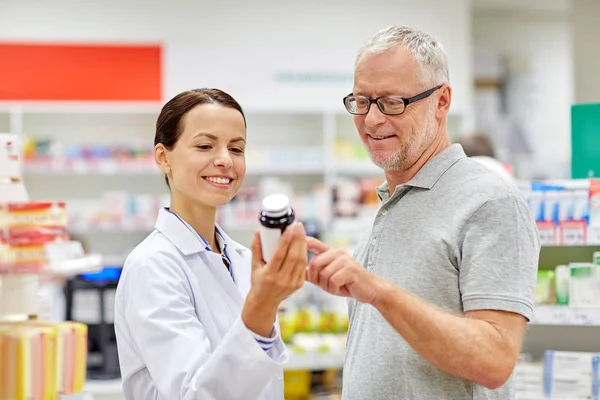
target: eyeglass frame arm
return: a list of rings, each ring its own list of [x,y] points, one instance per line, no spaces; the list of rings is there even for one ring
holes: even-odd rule
[[[382,98],[389,97],[393,97],[402,100],[404,104],[404,110],[410,104],[428,97],[445,84],[442,84],[437,86],[426,91],[409,98],[405,98],[400,96],[391,96],[387,95],[374,98],[371,97],[361,96],[369,100],[369,108],[366,113],[361,115],[366,115],[370,110],[371,104],[375,103],[379,109],[377,101]],[[343,98],[343,103],[346,108],[346,99],[351,96],[355,94],[351,93]]]

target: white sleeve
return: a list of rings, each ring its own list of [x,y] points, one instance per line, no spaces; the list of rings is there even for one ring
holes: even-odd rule
[[[274,326],[269,337],[265,337],[260,335],[253,332],[250,332],[254,335],[253,336],[257,342],[261,347],[263,350],[268,352],[274,345],[278,337],[275,327]]]
[[[271,350],[264,351],[244,324],[239,316],[218,346],[212,351],[202,323],[198,319],[191,298],[191,291],[185,275],[178,262],[163,254],[159,259],[144,260],[128,266],[127,279],[124,291],[124,314],[132,338],[161,397],[170,400],[192,400],[253,399],[258,398],[265,388],[277,375],[283,363],[287,361],[287,353],[276,340]]]

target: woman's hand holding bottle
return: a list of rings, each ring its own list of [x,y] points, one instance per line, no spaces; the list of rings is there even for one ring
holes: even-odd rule
[[[280,303],[304,285],[306,274],[306,268],[308,264],[308,254],[305,229],[301,223],[296,223],[285,230],[270,261],[266,265],[263,260],[259,235],[256,231],[251,247],[252,253],[252,285],[242,311],[242,320],[248,329],[262,336],[269,337],[271,333]]]

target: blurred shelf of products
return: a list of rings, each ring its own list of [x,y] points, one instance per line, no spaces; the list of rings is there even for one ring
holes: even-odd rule
[[[82,393],[86,382],[87,336],[87,325],[72,322],[52,323],[33,320],[19,323],[0,323],[0,394],[0,399],[23,400],[55,400],[57,395]]]
[[[549,399],[597,399],[600,394],[600,326],[600,246],[552,246],[544,248],[542,252],[558,253],[562,249],[571,254],[576,254],[574,262],[552,268],[539,270],[536,291],[536,306],[523,347],[524,352],[515,369],[515,385],[520,400]]]
[[[559,265],[554,268],[539,270],[536,289],[536,303],[539,305],[549,305],[566,306],[575,309],[587,310],[591,307],[600,309],[600,246],[595,247],[590,247],[590,250],[599,250],[593,252],[588,262],[573,262],[566,265]],[[600,326],[600,319],[594,314],[590,313],[588,317],[591,323],[598,323]],[[556,309],[561,309],[561,307],[553,307]],[[581,310],[582,315],[586,314]]]
[[[546,351],[543,360],[535,363],[528,355],[523,355],[515,368],[515,387],[519,400],[536,399],[556,399],[583,400],[588,399],[596,400],[600,394],[599,389],[600,377],[599,373],[600,359],[600,353],[586,352],[552,351]]]
[[[600,179],[578,179],[554,181],[534,182],[530,184],[525,183],[521,185],[523,192],[527,199],[532,215],[536,220],[542,244],[547,246],[560,245],[576,246],[581,245],[600,245]]]
[[[69,397],[75,400],[83,393],[87,375],[88,337],[88,326],[76,321],[53,321],[50,317],[52,299],[40,290],[46,283],[61,281],[68,275],[101,269],[102,261],[98,254],[84,254],[81,244],[70,239],[67,230],[68,220],[65,202],[39,202],[29,201],[24,185],[20,178],[18,150],[15,135],[0,134],[0,249],[0,398],[14,400],[53,400]]]
[[[24,144],[24,174],[57,175],[145,175],[156,176],[161,173],[155,164],[152,145],[137,145],[133,143],[109,144],[87,144],[67,143],[50,139],[43,140],[28,138]],[[249,149],[245,155],[248,166],[247,174],[252,175],[267,173],[286,174],[322,174],[325,170],[324,152],[322,147],[278,147]]]

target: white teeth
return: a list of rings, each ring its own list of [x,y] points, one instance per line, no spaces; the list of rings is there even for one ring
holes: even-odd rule
[[[227,178],[213,177],[206,177],[205,179],[211,182],[213,182],[219,184],[229,184],[231,180]]]

